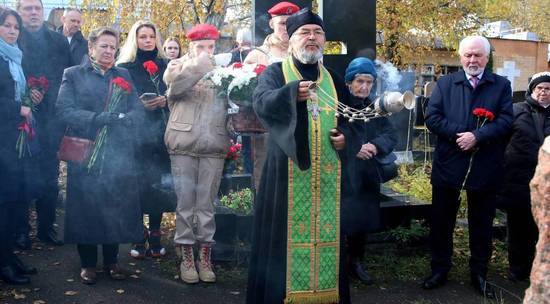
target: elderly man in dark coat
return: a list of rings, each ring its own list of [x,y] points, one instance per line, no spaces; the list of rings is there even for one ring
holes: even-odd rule
[[[67,8],[64,12],[61,18],[62,25],[58,29],[59,34],[60,33],[64,35],[69,43],[71,63],[71,66],[79,65],[82,61],[88,54],[88,42],[83,36],[80,29],[82,24],[82,16],[81,11],[75,8]]]
[[[459,49],[460,58],[464,70],[443,77],[438,81],[426,111],[426,125],[437,137],[437,143],[434,153],[431,181],[432,185],[432,214],[430,236],[432,258],[431,262],[432,274],[421,284],[424,289],[436,288],[446,283],[447,275],[452,265],[451,260],[453,250],[452,241],[461,190],[466,189],[468,201],[469,236],[471,255],[470,261],[471,281],[475,289],[488,298],[494,297],[494,292],[486,280],[487,269],[492,250],[492,224],[495,213],[496,191],[500,183],[501,169],[507,137],[513,117],[510,82],[503,77],[496,75],[485,69],[490,51],[490,44],[486,38],[479,36],[468,36],[461,41]],[[492,112],[494,119],[479,127],[478,118],[473,113],[474,108],[481,108]]]
[[[534,175],[538,160],[538,152],[544,141],[545,137],[550,135],[550,71],[534,74],[529,84],[525,101],[514,104],[514,119],[510,141],[506,149],[504,160],[504,179],[499,196],[499,206],[507,211],[508,243],[509,278],[514,281],[528,279],[531,272],[531,267],[535,254],[535,248],[539,233],[531,212],[531,202],[529,184]]]
[[[28,160],[26,166],[30,166],[32,172],[27,180],[29,189],[33,191],[30,198],[37,198],[36,207],[38,218],[37,236],[40,240],[57,245],[62,244],[58,239],[54,229],[55,211],[58,195],[58,180],[59,162],[56,155],[58,150],[59,142],[62,136],[63,128],[55,116],[54,107],[64,69],[70,66],[69,46],[66,39],[60,34],[47,28],[44,22],[42,1],[38,0],[19,0],[17,4],[17,10],[23,21],[23,25],[18,44],[23,53],[23,69],[27,78],[45,76],[49,84],[46,92],[33,91],[32,96],[37,108],[34,116],[37,123],[37,139],[41,147],[41,151]],[[28,217],[27,212],[21,212],[17,219],[18,223],[16,243],[19,247],[30,248]]]

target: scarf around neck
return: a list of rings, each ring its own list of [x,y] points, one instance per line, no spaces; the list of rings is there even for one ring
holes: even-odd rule
[[[9,44],[0,38],[0,57],[7,61],[9,65],[9,70],[15,83],[15,101],[21,104],[21,102],[26,90],[26,81],[22,66],[21,64],[22,60],[22,51],[18,48],[17,44]]]

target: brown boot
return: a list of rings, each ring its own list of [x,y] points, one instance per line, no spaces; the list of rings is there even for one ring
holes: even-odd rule
[[[201,244],[199,251],[199,261],[198,265],[199,277],[201,281],[211,283],[216,282],[216,277],[212,269],[211,256],[211,244]]]
[[[180,276],[183,282],[190,284],[198,283],[199,279],[199,276],[195,267],[194,255],[193,250],[193,245],[180,245],[180,249],[182,257],[182,260],[180,264]]]

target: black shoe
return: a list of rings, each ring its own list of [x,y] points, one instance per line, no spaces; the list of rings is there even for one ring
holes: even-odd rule
[[[480,275],[475,274],[471,274],[471,283],[475,290],[477,291],[483,296],[489,299],[495,299],[495,293],[490,283],[487,282],[486,278]]]
[[[27,233],[20,233],[22,234],[18,234],[15,239],[15,246],[20,249],[23,250],[30,250],[32,246],[31,240],[30,239]]]
[[[428,289],[426,290],[435,289],[444,285],[447,281],[447,273],[441,272],[436,272],[438,273],[433,273],[423,281],[422,285],[421,285],[423,289]]]
[[[37,269],[34,267],[28,266],[23,263],[17,256],[14,256],[12,263],[12,264],[17,272],[18,274],[25,275],[30,275],[37,274]]]
[[[63,245],[63,242],[57,238],[57,234],[54,229],[50,229],[49,231],[45,233],[43,232],[39,232],[37,235],[37,236],[40,240],[41,241],[48,244],[59,246]]]
[[[359,262],[352,262],[350,266],[353,275],[363,283],[367,285],[372,285],[374,282],[373,278],[364,270]]]
[[[513,282],[525,282],[529,281],[530,275],[530,273],[526,272],[518,272],[509,270],[508,273],[508,279]]]
[[[15,267],[11,266],[8,266],[0,268],[0,279],[2,279],[5,283],[13,285],[18,285],[29,284],[30,282],[30,278],[23,276],[19,275],[16,270]]]

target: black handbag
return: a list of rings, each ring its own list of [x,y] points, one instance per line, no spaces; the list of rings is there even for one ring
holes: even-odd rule
[[[397,157],[392,151],[391,153],[384,155],[378,155],[374,157],[377,164],[377,167],[379,178],[380,183],[384,183],[389,181],[393,179],[398,176],[398,167],[396,163]]]

